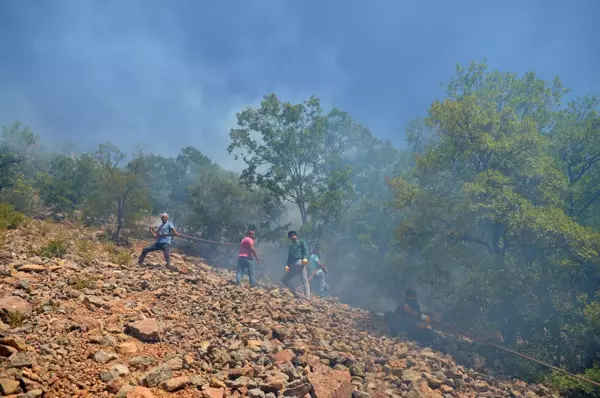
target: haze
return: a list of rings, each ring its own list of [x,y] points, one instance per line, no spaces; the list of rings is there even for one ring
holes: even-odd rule
[[[171,156],[187,145],[196,146],[225,168],[239,170],[243,167],[226,153],[229,129],[235,125],[235,113],[248,105],[257,105],[263,95],[273,91],[284,100],[299,102],[313,94],[321,98],[326,108],[334,106],[345,110],[379,137],[403,146],[404,128],[412,118],[425,115],[432,100],[441,96],[440,82],[449,80],[456,64],[486,58],[491,68],[520,73],[531,69],[547,80],[559,75],[575,95],[600,91],[598,39],[600,4],[596,1],[505,1],[497,3],[474,1],[380,1],[369,4],[357,1],[301,2],[265,1],[230,2],[218,5],[205,1],[145,1],[77,1],[59,0],[44,2],[0,2],[0,122],[5,125],[21,119],[46,141],[59,145],[72,142],[80,150],[92,150],[101,142],[110,141],[129,153],[138,143],[150,151]]]

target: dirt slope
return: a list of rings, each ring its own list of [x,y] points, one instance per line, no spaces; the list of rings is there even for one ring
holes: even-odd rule
[[[383,335],[381,321],[364,311],[347,307],[332,300],[315,299],[310,303],[301,302],[274,288],[253,290],[227,284],[232,273],[214,270],[196,258],[174,255],[173,263],[181,272],[164,269],[160,255],[150,254],[147,259],[148,266],[141,268],[125,253],[117,254],[111,246],[98,242],[90,232],[40,223],[8,234],[0,251],[0,395],[20,397],[230,397],[303,397],[312,395],[318,397],[470,397],[551,396],[547,388],[516,381],[501,381],[456,365],[450,357]],[[55,236],[65,237],[70,246],[64,259],[43,259],[34,254]]]

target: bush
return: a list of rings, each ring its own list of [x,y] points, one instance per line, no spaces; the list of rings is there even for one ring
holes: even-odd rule
[[[9,204],[4,203],[0,203],[0,230],[9,229],[16,229],[25,221],[25,217],[22,213],[15,211],[13,206]]]
[[[39,249],[38,253],[41,257],[50,258],[62,258],[67,254],[68,250],[68,242],[65,240],[57,238],[52,240],[47,244],[43,246]]]
[[[110,253],[109,254],[109,260],[113,263],[121,265],[127,265],[131,262],[132,258],[132,257],[131,253],[123,250],[115,250],[114,252]]]
[[[93,243],[89,240],[78,240],[76,246],[77,250],[77,254],[87,263],[91,263],[94,258],[94,247]]]

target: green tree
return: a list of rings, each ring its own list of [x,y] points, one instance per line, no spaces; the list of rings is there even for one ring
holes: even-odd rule
[[[116,226],[111,238],[119,242],[124,228],[133,226],[135,221],[149,210],[150,206],[147,187],[143,178],[143,158],[141,154],[134,156],[129,162],[123,165],[127,156],[112,144],[101,144],[94,154],[94,158],[98,165],[94,177],[94,190],[87,202],[85,208],[87,216],[95,220],[107,222],[114,216]]]
[[[27,127],[22,127],[21,123],[16,122],[10,126],[2,126],[2,139],[0,142],[0,192],[5,189],[13,187],[17,182],[19,175],[22,175],[24,165],[29,158],[32,150],[38,139],[38,137]]]
[[[398,262],[405,281],[424,279],[447,287],[435,291],[445,298],[445,311],[450,318],[470,328],[478,324],[502,331],[507,343],[516,344],[518,338],[527,343],[527,348],[560,365],[575,366],[580,355],[578,343],[565,344],[572,339],[581,343],[592,336],[584,331],[586,302],[581,300],[581,294],[597,290],[597,285],[582,290],[582,277],[587,271],[597,273],[600,238],[598,233],[579,224],[564,211],[564,198],[568,190],[568,181],[552,154],[552,146],[548,135],[557,120],[558,103],[564,90],[559,80],[550,85],[529,72],[520,78],[512,74],[486,71],[486,65],[472,64],[468,70],[459,67],[455,78],[449,83],[448,98],[431,106],[428,119],[437,136],[435,142],[426,149],[409,175],[392,179],[390,184],[395,193],[395,206],[403,211],[397,234],[404,251]]]

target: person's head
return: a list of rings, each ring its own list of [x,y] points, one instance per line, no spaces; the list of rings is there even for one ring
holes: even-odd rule
[[[163,223],[168,221],[169,217],[170,216],[166,213],[162,213],[160,216],[161,219]]]
[[[312,251],[312,253],[318,256],[320,255],[318,247],[315,246]]]
[[[292,242],[296,242],[298,239],[297,232],[292,230],[288,232],[288,240],[289,238]]]
[[[246,235],[251,238],[254,239],[255,237],[255,231],[251,230],[249,230]]]
[[[417,293],[415,289],[413,288],[408,288],[405,293],[405,299],[408,301],[416,302],[417,300]]]

